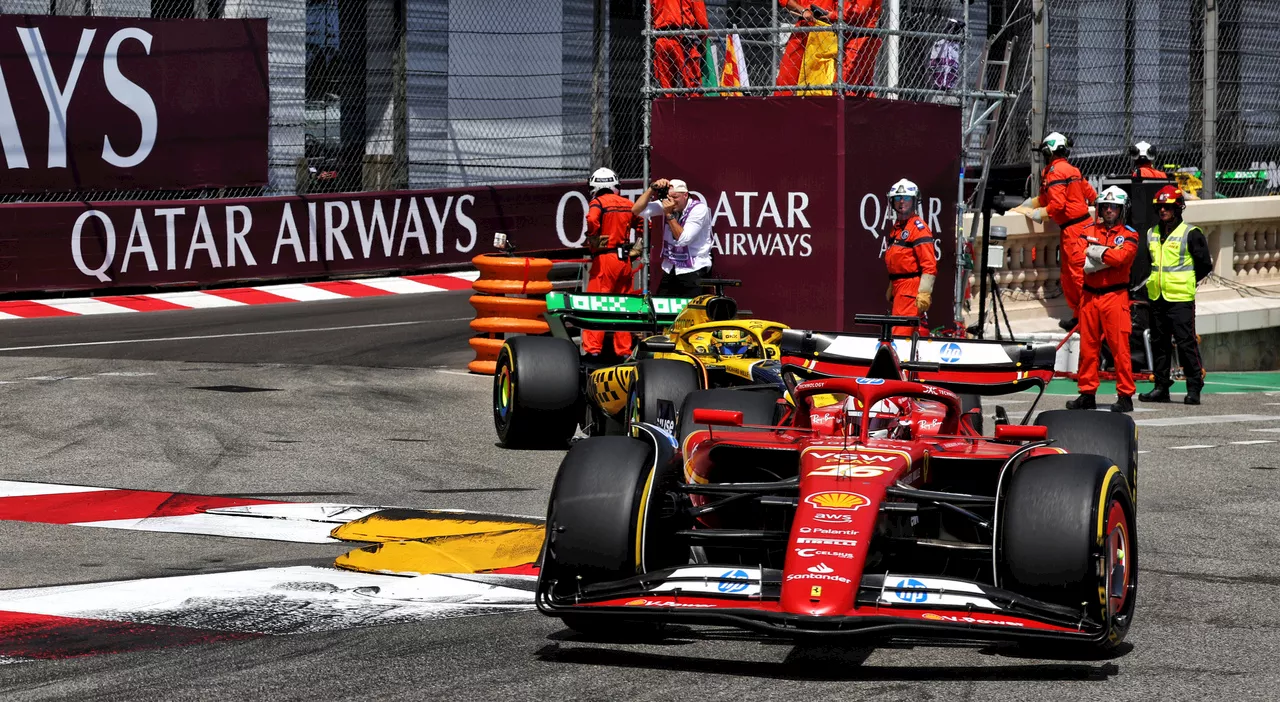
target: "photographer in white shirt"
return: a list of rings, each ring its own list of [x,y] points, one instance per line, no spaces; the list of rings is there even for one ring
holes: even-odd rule
[[[703,293],[700,284],[701,278],[710,277],[712,240],[711,216],[707,203],[689,195],[687,184],[679,179],[659,179],[646,189],[632,208],[633,213],[646,218],[662,216],[664,222],[661,266],[663,273],[655,294],[662,296],[683,297],[695,297]],[[651,202],[656,195],[659,199]]]

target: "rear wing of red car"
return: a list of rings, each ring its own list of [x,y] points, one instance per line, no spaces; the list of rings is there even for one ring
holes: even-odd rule
[[[1007,341],[937,338],[898,338],[883,342],[877,334],[785,329],[779,345],[782,363],[800,366],[816,375],[865,377],[876,365],[875,377],[884,377],[885,353],[881,351],[882,344],[892,343],[893,352],[914,380],[949,389],[955,392],[983,395],[1000,395],[1035,388],[1043,388],[1053,377],[1057,349],[1051,344],[1036,345]]]

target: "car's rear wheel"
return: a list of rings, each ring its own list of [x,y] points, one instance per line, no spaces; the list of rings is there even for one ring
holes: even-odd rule
[[[580,588],[630,577],[647,570],[672,567],[688,560],[688,550],[673,549],[669,522],[664,519],[658,486],[667,485],[672,464],[654,466],[654,446],[647,440],[618,436],[591,437],[575,444],[564,457],[553,485],[547,520],[547,533],[538,588],[553,598],[576,594]],[[581,610],[558,615],[569,628],[596,635],[607,632],[629,635],[646,628],[644,620],[631,620],[613,615],[594,615]]]
[[[1067,410],[1052,410],[1041,412],[1036,419],[1036,424],[1047,427],[1049,439],[1054,440],[1053,446],[1064,449],[1071,453],[1084,453],[1104,456],[1122,469],[1136,500],[1138,451],[1137,430],[1134,420],[1126,414],[1105,412],[1087,412]]]
[[[1135,504],[1124,473],[1107,458],[1086,454],[1063,454],[1032,458],[1014,469],[1006,481],[998,517],[998,560],[1001,572],[999,587],[1076,611],[1105,627],[1105,636],[1091,646],[1098,652],[1112,651],[1123,641],[1131,625],[1136,603],[1138,557]]]
[[[498,356],[493,384],[493,411],[495,427],[501,444],[510,448],[562,448],[574,434],[577,428],[580,391],[580,366],[578,348],[568,340],[551,337],[519,336],[507,340]]]
[[[752,425],[772,425],[776,422],[779,406],[777,401],[782,397],[782,391],[770,388],[750,389],[714,388],[688,393],[678,413],[678,433],[677,438],[683,451],[685,439],[694,431],[706,425],[694,425],[692,412],[696,409],[720,409],[743,412],[743,424]],[[733,431],[733,427],[717,427],[715,431]]]
[[[637,422],[647,422],[661,427],[674,436],[676,430],[677,410],[682,406],[686,396],[700,389],[698,369],[684,361],[665,359],[646,359],[638,361],[627,408],[628,427]]]

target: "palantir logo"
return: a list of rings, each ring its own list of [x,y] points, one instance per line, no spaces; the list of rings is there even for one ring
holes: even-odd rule
[[[914,579],[905,579],[898,582],[895,594],[897,598],[905,602],[918,603],[922,603],[928,600],[927,586],[923,583]]]
[[[943,345],[940,350],[940,357],[943,362],[950,364],[960,362],[962,353],[960,346],[952,341]]]
[[[746,590],[749,586],[749,576],[744,570],[738,570],[728,571],[722,574],[718,589],[722,592],[731,594]]]

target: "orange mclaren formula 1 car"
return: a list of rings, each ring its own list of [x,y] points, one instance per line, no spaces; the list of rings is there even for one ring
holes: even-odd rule
[[[1119,645],[1133,622],[1137,588],[1136,481],[1137,441],[1133,420],[1119,413],[1048,411],[1014,424],[999,415],[991,436],[979,434],[956,392],[1043,386],[1052,375],[1052,349],[988,341],[948,340],[947,360],[901,362],[889,330],[905,318],[865,317],[858,321],[882,326],[879,336],[787,330],[781,343],[786,391],[775,393],[735,388],[691,392],[678,411],[676,433],[642,421],[635,436],[595,436],[574,445],[561,464],[551,496],[537,595],[538,608],[573,629],[607,635],[639,631],[660,636],[666,622],[731,626],[788,639],[851,640],[901,639],[965,644],[995,641],[1047,643],[1087,655]],[[874,353],[862,352],[869,337]]]

